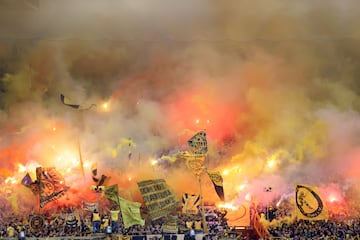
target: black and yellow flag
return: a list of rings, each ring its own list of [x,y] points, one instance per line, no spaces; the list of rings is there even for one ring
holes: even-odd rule
[[[97,164],[95,163],[91,166],[92,178],[95,183],[96,183],[96,187],[102,186],[106,185],[110,178],[111,177],[105,176],[107,175],[102,174],[100,178],[96,175],[98,175],[98,171]]]
[[[142,181],[137,183],[145,204],[148,210],[150,216],[152,220],[155,220],[168,215],[175,209],[179,206],[179,201],[175,193],[170,188],[166,183],[164,179],[153,179],[149,180]]]
[[[216,192],[220,199],[223,201],[225,200],[224,197],[223,180],[222,176],[221,176],[220,172],[216,171],[212,171],[206,170],[206,171],[214,186]]]
[[[119,204],[119,196],[118,185],[116,184],[105,188],[105,191],[104,191],[106,198],[115,203]]]
[[[196,175],[200,175],[203,172],[205,159],[205,155],[203,154],[194,154],[187,152],[181,152],[176,155],[177,159],[182,159],[184,160],[186,165],[191,172]]]
[[[70,107],[74,109],[83,110],[88,110],[94,106],[97,106],[94,104],[92,104],[88,106],[84,106],[79,104],[74,103],[69,99],[62,94],[60,94],[60,99],[62,103],[66,106]]]
[[[184,193],[182,197],[182,213],[187,214],[194,214],[194,215],[198,214],[199,211],[198,207],[200,203],[200,195],[196,194],[192,194]]]
[[[188,144],[190,148],[190,152],[196,154],[206,154],[208,150],[206,135],[206,133],[205,131],[201,131],[197,133],[192,137],[188,140]]]
[[[36,169],[37,183],[39,187],[40,201],[40,206],[41,208],[45,206],[46,204],[50,202],[58,199],[64,195],[69,188],[69,187],[65,185],[65,180],[62,175],[58,172],[57,172],[55,168],[51,167],[46,168],[38,167]]]
[[[324,203],[321,197],[317,187],[303,184],[296,184],[296,194],[295,198],[296,206],[296,215],[298,219],[313,220],[327,220],[329,217],[327,208]]]

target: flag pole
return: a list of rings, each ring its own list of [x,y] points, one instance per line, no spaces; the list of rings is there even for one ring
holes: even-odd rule
[[[205,215],[204,202],[202,188],[202,179],[201,177],[202,173],[201,173],[197,175],[198,180],[200,189],[200,197],[202,208],[201,214],[202,216],[203,228],[203,232],[206,233],[208,232],[206,220]]]
[[[85,175],[83,162],[81,150],[80,141],[78,136],[78,146],[79,158],[81,171],[83,179],[84,181],[85,179]]]

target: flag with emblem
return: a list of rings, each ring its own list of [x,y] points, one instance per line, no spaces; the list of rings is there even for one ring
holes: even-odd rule
[[[196,154],[206,154],[208,151],[207,141],[206,137],[206,133],[205,131],[201,131],[197,133],[192,137],[188,140],[188,144],[190,148],[190,152]]]
[[[38,167],[36,170],[37,181],[39,185],[40,195],[40,206],[41,208],[45,206],[46,204],[50,202],[58,199],[64,195],[69,188],[69,187],[65,185],[65,180],[63,177],[55,168],[51,167],[46,168]]]
[[[296,184],[296,193],[295,197],[296,207],[296,215],[298,219],[311,220],[328,220],[329,216],[327,208],[321,196],[317,187],[303,184]]]

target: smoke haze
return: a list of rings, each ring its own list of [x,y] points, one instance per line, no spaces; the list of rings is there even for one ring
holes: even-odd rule
[[[326,196],[333,192],[341,192],[341,199],[357,199],[358,193],[350,190],[359,183],[360,131],[360,74],[358,66],[360,60],[359,3],[355,1],[249,1],[245,0],[209,1],[132,1],[128,0],[118,1],[1,1],[0,7],[0,168],[3,185],[9,176],[19,180],[25,174],[19,170],[21,165],[34,174],[36,166],[55,166],[64,174],[67,182],[73,188],[65,200],[77,202],[90,194],[85,191],[91,184],[90,164],[97,163],[99,171],[111,176],[110,183],[119,183],[123,195],[134,200],[142,201],[135,182],[151,178],[164,178],[179,195],[185,192],[195,193],[199,191],[196,178],[187,169],[183,162],[165,160],[178,151],[187,149],[187,140],[199,130],[206,129],[209,146],[209,153],[205,163],[208,168],[223,172],[225,195],[227,200],[241,201],[250,195],[259,202],[268,202],[294,191],[294,183],[304,183],[320,186]],[[204,199],[210,202],[219,201],[209,180],[204,176]],[[63,94],[73,102],[84,106],[97,105],[87,110],[76,110],[62,105],[59,95]],[[78,169],[78,142],[79,140],[87,177],[82,182]],[[264,187],[272,186],[272,193],[264,193]],[[159,164],[152,165],[151,161],[157,159]]]

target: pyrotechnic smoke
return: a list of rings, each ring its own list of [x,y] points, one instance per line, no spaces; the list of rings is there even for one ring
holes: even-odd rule
[[[3,183],[9,177],[22,178],[19,163],[34,175],[36,166],[55,166],[63,173],[72,190],[65,199],[68,203],[81,201],[91,183],[90,165],[96,162],[101,173],[111,176],[110,183],[119,183],[121,195],[141,202],[135,181],[153,178],[165,178],[180,196],[183,192],[198,193],[197,179],[186,168],[184,163],[173,160],[169,155],[187,148],[186,141],[199,130],[206,129],[209,143],[209,153],[205,163],[208,168],[223,172],[225,196],[227,200],[243,201],[247,198],[268,202],[294,191],[294,183],[304,183],[324,187],[334,184],[347,186],[343,193],[345,198],[350,183],[359,184],[360,119],[359,76],[359,10],[357,1],[251,1],[108,1],[42,1],[36,6],[7,2],[0,5],[0,134],[0,170]],[[204,198],[210,202],[219,202],[209,179],[204,175]],[[76,110],[61,104],[59,97],[62,93],[77,105],[97,105],[89,110]],[[84,180],[79,171],[78,141],[80,142],[85,172]],[[273,187],[271,193],[263,190],[269,186]],[[352,192],[352,199],[360,195]]]

